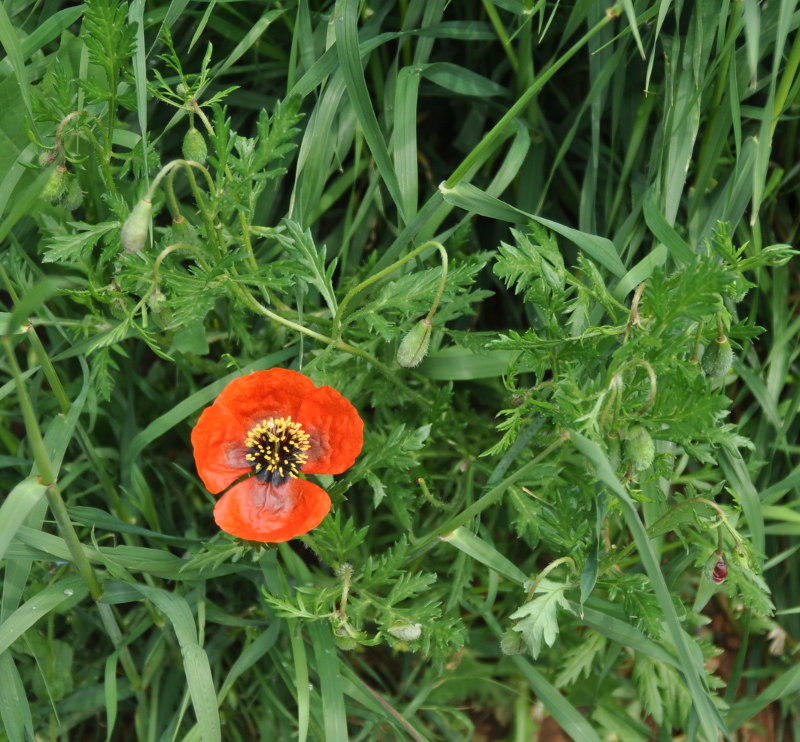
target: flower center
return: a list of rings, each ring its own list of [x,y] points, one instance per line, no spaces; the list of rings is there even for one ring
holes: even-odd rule
[[[300,423],[292,421],[291,417],[272,417],[261,421],[248,432],[245,442],[248,451],[245,457],[255,472],[258,479],[263,482],[278,486],[299,475],[299,471],[309,458],[307,452],[310,447],[309,436],[303,429]]]

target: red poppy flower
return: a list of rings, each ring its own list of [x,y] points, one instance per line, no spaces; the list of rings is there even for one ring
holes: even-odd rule
[[[299,477],[299,473],[339,474],[352,466],[363,445],[363,422],[350,402],[330,386],[317,387],[306,375],[286,369],[275,368],[239,377],[226,386],[211,406],[204,410],[191,434],[197,471],[208,490],[217,494],[245,475],[252,474],[228,489],[215,505],[214,519],[222,530],[246,540],[266,542],[282,542],[306,533],[318,525],[330,510],[330,498],[322,488]]]

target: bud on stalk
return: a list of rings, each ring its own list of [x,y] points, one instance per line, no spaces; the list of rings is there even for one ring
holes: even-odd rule
[[[707,347],[701,361],[701,366],[706,375],[713,377],[717,377],[724,376],[729,371],[732,364],[733,356],[733,351],[727,336],[722,335]]]
[[[203,134],[192,125],[186,133],[183,140],[182,147],[183,159],[197,162],[201,164],[205,164],[207,153],[207,147]]]
[[[642,425],[635,425],[627,432],[626,448],[626,452],[632,466],[635,471],[643,471],[649,467],[652,463],[654,458],[654,443],[648,431]]]
[[[416,367],[424,358],[427,354],[429,348],[432,325],[431,321],[427,318],[421,320],[408,332],[399,345],[396,358],[399,365],[408,368]]]
[[[152,209],[152,201],[146,198],[142,198],[135,206],[124,223],[120,234],[122,245],[128,252],[137,253],[143,248],[148,235]]]

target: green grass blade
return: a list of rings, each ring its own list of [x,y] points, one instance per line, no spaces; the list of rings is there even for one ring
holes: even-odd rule
[[[400,204],[405,217],[405,223],[410,222],[417,210],[418,196],[417,141],[417,100],[420,81],[420,73],[416,67],[404,67],[398,74],[395,95],[395,127],[392,139],[393,154],[401,200]]]
[[[713,702],[705,683],[702,656],[697,647],[692,647],[678,619],[669,589],[666,584],[657,559],[652,549],[648,535],[630,496],[615,475],[611,466],[600,448],[592,441],[578,434],[572,434],[571,439],[576,447],[592,464],[598,477],[619,499],[627,525],[632,534],[645,570],[651,581],[665,620],[666,630],[676,648],[682,672],[694,700],[695,709],[705,736],[710,739],[715,739],[720,731],[727,734],[724,722]]]
[[[0,626],[0,654],[6,651],[14,641],[23,635],[26,631],[52,611],[61,607],[66,603],[73,605],[79,602],[88,594],[88,590],[83,579],[77,575],[50,584],[27,601],[9,616]]]
[[[379,123],[372,106],[360,59],[357,24],[359,13],[359,0],[338,0],[334,14],[334,20],[337,54],[352,107],[362,129],[364,137],[374,158],[379,172],[395,204],[400,208],[403,202],[400,188]]]
[[[32,715],[25,687],[10,652],[2,652],[0,656],[0,718],[9,742],[26,742],[35,738]]]
[[[318,621],[308,626],[308,632],[311,636],[319,679],[325,739],[345,742],[349,739],[347,725],[347,713],[339,664],[340,660],[339,653],[334,643],[330,625]]]
[[[16,31],[6,10],[5,4],[0,4],[0,41],[6,52],[9,61],[16,77],[30,124],[35,129],[35,121],[32,109],[30,84],[27,70],[24,63],[24,56]]]
[[[451,533],[440,537],[442,541],[456,547],[478,562],[495,571],[502,576],[522,586],[528,581],[528,576],[505,557],[493,546],[478,536],[472,533],[463,527],[459,527]]]
[[[440,184],[440,191],[447,202],[473,213],[477,213],[490,218],[520,224],[533,220],[573,242],[589,256],[608,269],[615,276],[620,277],[624,275],[625,269],[612,242],[606,238],[581,231],[560,223],[531,214],[526,213],[488,194],[469,183],[459,183],[451,188]]]
[[[35,478],[29,477],[21,482],[8,494],[0,507],[0,559],[2,559],[11,541],[14,537],[18,529],[25,520],[32,509],[42,500],[46,488]]]
[[[196,625],[188,604],[185,599],[173,593],[139,584],[133,584],[132,587],[153,603],[169,620],[173,627],[182,652],[185,677],[203,742],[221,742],[222,738],[216,693],[207,654],[198,642]]]

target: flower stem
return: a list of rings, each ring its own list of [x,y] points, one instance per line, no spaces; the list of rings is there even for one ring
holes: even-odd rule
[[[442,244],[433,239],[424,243],[386,268],[371,276],[349,291],[341,302],[333,319],[332,335],[335,340],[339,340],[342,330],[341,326],[345,308],[356,295],[369,286],[388,275],[424,251],[432,247],[438,250],[442,259],[442,274],[437,294],[431,309],[427,316],[428,321],[432,318],[441,300],[445,286],[447,275],[448,260],[447,253]]]
[[[10,339],[4,336],[2,340],[16,385],[28,441],[32,451],[39,479],[46,488],[46,495],[50,509],[57,523],[60,532],[81,575],[87,584],[92,597],[96,602],[102,595],[102,589],[84,552],[83,547],[72,524],[64,501],[56,482],[56,477],[43,440],[30,399],[27,393]]]

